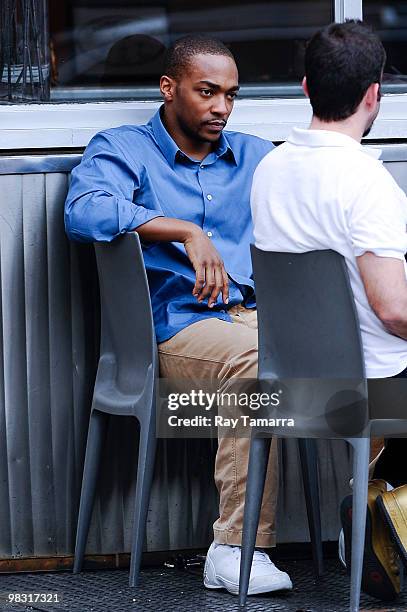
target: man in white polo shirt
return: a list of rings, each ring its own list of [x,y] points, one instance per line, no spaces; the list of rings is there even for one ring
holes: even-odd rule
[[[310,129],[294,129],[286,142],[265,156],[255,171],[251,195],[255,243],[260,249],[287,252],[305,252],[315,250],[332,249],[343,255],[347,264],[360,323],[367,378],[380,378],[405,375],[407,363],[407,289],[405,255],[407,248],[407,198],[379,159],[380,150],[364,148],[360,144],[362,137],[368,133],[378,113],[380,104],[380,86],[385,60],[385,52],[379,39],[361,22],[352,21],[342,24],[331,24],[315,34],[307,46],[305,61],[304,93],[310,98],[313,114]],[[383,580],[388,580],[388,591],[396,596],[400,589],[400,580],[385,550],[378,561]],[[381,483],[369,497],[369,510],[376,513],[375,498],[386,490]],[[389,456],[390,446],[406,449],[403,439],[389,445],[383,454]],[[369,592],[369,577],[365,575],[364,588]]]

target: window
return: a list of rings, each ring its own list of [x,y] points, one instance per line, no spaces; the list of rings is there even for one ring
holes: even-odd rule
[[[407,1],[377,0],[365,0],[363,7],[364,20],[371,24],[380,37],[385,47],[387,54],[387,60],[384,72],[385,91],[397,91],[401,90],[406,91],[407,85]]]
[[[165,49],[174,40],[187,33],[202,32],[221,39],[235,55],[239,68],[241,81],[249,94],[260,93],[271,84],[275,86],[297,85],[303,74],[303,59],[305,42],[317,28],[334,20],[332,0],[299,0],[281,1],[267,0],[251,2],[244,0],[208,0],[201,2],[194,0],[115,0],[55,0],[50,2],[50,35],[53,57],[53,96],[60,99],[70,94],[68,88],[79,97],[88,95],[94,97],[97,89],[106,98],[115,94],[115,89],[120,97],[127,93],[134,98],[136,94],[144,98],[158,95],[157,81],[162,72]]]
[[[134,99],[159,99],[158,78],[162,73],[165,50],[176,38],[188,33],[200,32],[222,39],[236,57],[242,86],[240,96],[259,97],[296,96],[301,94],[300,82],[304,70],[303,63],[305,44],[315,30],[328,23],[361,16],[380,34],[388,54],[383,91],[407,91],[407,0],[243,0],[94,0],[2,0],[0,6],[0,102],[47,101],[51,90],[51,101]]]

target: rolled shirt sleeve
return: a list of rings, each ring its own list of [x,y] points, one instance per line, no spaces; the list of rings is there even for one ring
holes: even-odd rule
[[[72,170],[70,187],[65,204],[65,228],[69,238],[80,242],[110,241],[119,235],[134,229],[154,218],[163,215],[162,210],[150,209],[135,202],[140,186],[141,168],[129,163],[123,151],[113,135],[106,131],[97,134],[90,142],[79,165]]]
[[[351,208],[349,216],[350,234],[354,255],[360,256],[367,252],[371,252],[378,256],[395,258],[403,260],[407,249],[407,235],[406,231],[407,215],[407,198],[388,171],[380,163],[374,176],[370,176],[370,181]]]

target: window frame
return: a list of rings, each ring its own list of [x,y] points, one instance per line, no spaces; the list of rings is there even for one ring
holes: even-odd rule
[[[334,0],[334,15],[335,21],[339,22],[343,22],[347,19],[363,19],[363,5],[362,7],[363,0]]]
[[[122,88],[109,87],[105,88],[81,86],[65,87],[51,87],[51,98],[50,103],[59,103],[63,102],[72,103],[78,102],[83,103],[101,101],[111,101],[140,100],[151,101],[160,100],[159,87],[128,87]],[[262,85],[248,85],[242,84],[240,96],[247,99],[262,98],[288,98],[301,95],[301,85],[292,83],[275,85],[271,83]],[[335,22],[342,22],[348,19],[363,19],[363,0],[331,0],[334,18]],[[404,84],[398,87],[384,87],[384,92],[395,93],[407,88]],[[15,102],[12,105],[19,105],[25,103]],[[0,108],[5,105],[1,103]]]
[[[139,100],[154,101],[160,98],[158,87],[145,87],[105,88],[73,86],[51,88],[51,102],[72,102],[76,101],[84,103],[100,100]],[[256,98],[284,98],[302,95],[302,90],[300,84],[276,84],[271,83],[257,86],[242,84],[239,96],[247,99]],[[362,6],[363,0],[331,0],[335,22],[342,22],[348,19],[362,19]],[[123,96],[124,90],[128,94]]]
[[[159,106],[160,101],[145,98],[141,100],[131,100],[103,101],[91,100],[84,102],[18,104],[0,105],[0,155],[15,154],[17,150],[32,154],[41,151],[78,151],[84,148],[94,134],[106,128],[125,124],[142,124],[149,120]],[[274,141],[284,141],[294,126],[308,127],[311,111],[308,100],[303,97],[290,97],[282,91],[263,99],[256,99],[255,95],[237,100],[230,120],[228,124],[228,129],[256,134]],[[368,142],[383,141],[401,142],[407,140],[407,93],[396,93],[396,88],[393,94],[383,95],[380,114],[368,138]],[[362,0],[334,0],[335,19],[362,18]]]

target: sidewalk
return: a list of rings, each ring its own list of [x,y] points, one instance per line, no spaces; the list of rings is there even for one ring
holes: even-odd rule
[[[202,586],[202,566],[184,570],[162,567],[163,568],[144,569],[141,573],[140,584],[137,589],[129,589],[128,584],[128,571],[114,570],[87,571],[77,575],[65,572],[0,575],[0,590],[3,600],[6,592],[55,593],[62,601],[58,604],[35,603],[31,605],[1,604],[0,611],[87,612],[195,612],[199,611],[218,612],[239,612],[237,597],[222,591],[209,591]],[[289,572],[295,588],[292,592],[249,597],[246,612],[274,611],[285,612],[348,612],[349,578],[336,560],[327,560],[325,577],[316,582],[313,577],[312,561],[289,561],[279,562],[279,567]],[[362,594],[360,611],[392,612],[407,611],[407,587],[395,604],[385,604]]]

